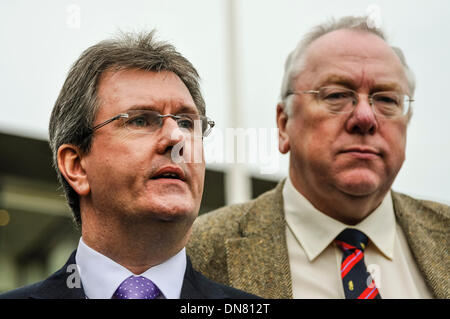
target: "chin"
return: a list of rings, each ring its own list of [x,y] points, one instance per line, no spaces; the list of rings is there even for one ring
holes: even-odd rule
[[[339,179],[337,183],[337,187],[343,192],[349,195],[356,196],[367,196],[372,194],[378,191],[380,187],[380,179],[377,175],[372,172],[368,173],[358,172],[354,172],[351,174],[346,174],[345,178]]]
[[[184,202],[180,200],[175,202],[165,203],[160,203],[151,205],[147,210],[152,218],[167,222],[174,221],[182,221],[192,219],[192,222],[197,217],[198,213],[198,208],[192,203]]]

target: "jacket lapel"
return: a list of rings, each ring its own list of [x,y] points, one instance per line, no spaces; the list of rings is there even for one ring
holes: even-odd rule
[[[234,287],[268,298],[292,298],[292,291],[290,269],[285,234],[285,224],[282,192],[284,180],[272,191],[268,192],[257,199],[240,220],[239,229],[241,237],[227,239],[225,243],[228,272],[230,284]]]
[[[445,261],[448,260],[448,229],[450,228],[449,221],[444,212],[444,205],[426,201],[416,200],[408,196],[394,192],[392,193],[394,208],[397,220],[403,231],[416,261],[429,286],[437,298],[450,298],[450,293],[448,277],[448,268]]]
[[[207,298],[212,299],[223,299],[227,298],[223,291],[216,286],[212,286],[213,284],[194,269],[188,256],[187,258],[186,270],[180,295],[180,299],[203,299]]]
[[[76,251],[74,251],[66,263],[63,267],[41,283],[38,289],[29,297],[35,299],[85,299],[86,297],[81,282],[75,266],[76,265],[75,258]]]

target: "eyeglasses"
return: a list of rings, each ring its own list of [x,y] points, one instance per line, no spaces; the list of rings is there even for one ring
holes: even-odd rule
[[[324,106],[332,113],[351,113],[358,103],[360,94],[353,90],[340,87],[327,86],[317,89],[319,90],[295,91],[288,91],[286,97],[290,95],[309,94],[315,94],[320,105]],[[414,100],[407,95],[392,91],[382,91],[368,95],[369,102],[375,113],[385,117],[390,117],[403,116],[408,114],[411,108],[411,104]]]
[[[164,118],[171,118],[176,121],[177,124],[181,131],[189,135],[196,137],[207,137],[211,130],[215,126],[215,122],[208,118],[208,117],[197,114],[180,114],[174,115],[170,114],[162,115],[156,111],[148,110],[131,110],[125,113],[121,113],[97,125],[92,128],[91,133],[112,122],[117,120],[121,120],[121,126],[133,133],[146,134],[154,132],[162,127]]]

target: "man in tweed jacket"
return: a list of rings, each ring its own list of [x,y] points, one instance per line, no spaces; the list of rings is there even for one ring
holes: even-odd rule
[[[277,122],[279,130],[279,149],[281,153],[291,153],[288,178],[280,182],[276,188],[247,203],[225,207],[202,216],[196,221],[188,249],[195,267],[212,279],[266,298],[345,298],[340,272],[342,253],[333,240],[346,228],[354,228],[364,233],[370,240],[364,251],[365,261],[382,298],[450,298],[448,257],[450,206],[428,201],[418,200],[391,190],[391,186],[405,159],[406,131],[412,112],[410,105],[414,91],[414,78],[400,50],[387,44],[380,30],[368,28],[365,18],[345,17],[336,22],[319,26],[306,36],[289,56],[286,62],[280,102],[277,106]]]

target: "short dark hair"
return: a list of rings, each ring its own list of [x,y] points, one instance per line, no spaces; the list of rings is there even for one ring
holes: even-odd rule
[[[102,74],[107,71],[113,71],[127,69],[137,69],[156,72],[163,71],[170,71],[177,75],[187,87],[193,99],[200,114],[205,115],[205,104],[199,85],[200,78],[194,66],[176,50],[174,46],[165,42],[155,41],[155,31],[136,33],[121,33],[115,38],[103,41],[85,50],[71,68],[55,103],[51,116],[49,126],[49,142],[53,157],[53,164],[69,205],[73,213],[75,222],[81,229],[81,215],[78,195],[65,179],[58,168],[57,155],[59,147],[63,144],[71,144],[77,146],[84,153],[89,153],[92,137],[90,133],[100,104],[97,94],[97,85]]]

